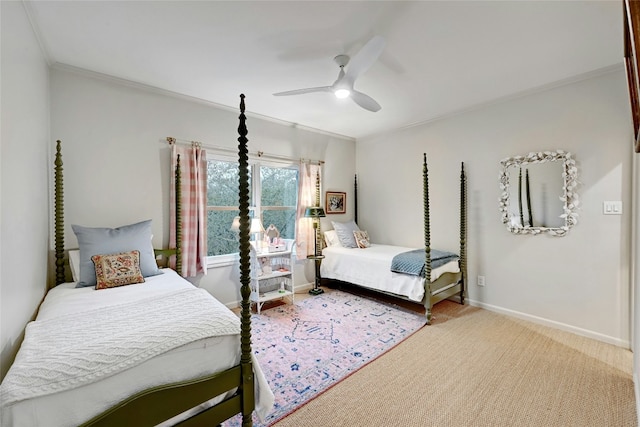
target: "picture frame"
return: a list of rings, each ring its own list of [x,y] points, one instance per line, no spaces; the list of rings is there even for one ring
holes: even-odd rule
[[[346,213],[346,192],[333,192],[327,191],[325,195],[325,210],[326,214],[342,214]]]

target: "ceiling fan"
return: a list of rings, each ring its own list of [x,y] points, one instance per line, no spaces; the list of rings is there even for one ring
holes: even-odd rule
[[[293,90],[282,92],[274,93],[273,96],[283,96],[296,95],[317,92],[327,92],[334,93],[336,97],[341,98],[351,97],[354,102],[364,109],[374,112],[380,111],[381,107],[374,99],[367,95],[354,89],[354,83],[359,76],[368,70],[381,54],[385,44],[384,38],[380,36],[375,36],[370,40],[351,58],[347,55],[342,54],[335,57],[334,60],[340,68],[338,77],[331,86],[325,86]],[[347,64],[349,65],[345,71]]]

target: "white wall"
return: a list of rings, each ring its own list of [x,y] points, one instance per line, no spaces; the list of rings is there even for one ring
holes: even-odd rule
[[[1,94],[0,197],[1,204],[0,215],[0,380],[4,377],[14,357],[21,340],[26,323],[31,320],[47,288],[49,205],[50,186],[49,181],[48,153],[51,142],[49,136],[49,96],[48,67],[29,23],[21,2],[0,2],[1,28]]]
[[[459,164],[464,160],[468,176],[468,249],[469,297],[474,304],[550,324],[622,346],[630,346],[630,291],[631,173],[630,114],[624,69],[620,68],[604,75],[546,90],[434,122],[358,141],[356,155],[359,180],[359,218],[361,227],[369,231],[373,241],[410,246],[422,246],[422,152],[428,153],[431,190],[432,247],[448,250],[458,249]],[[564,149],[573,153],[579,167],[580,222],[564,237],[512,235],[502,223],[498,208],[499,193],[498,176],[501,159],[534,151]],[[604,216],[601,209],[603,200],[622,200],[624,208],[623,216]],[[475,282],[478,275],[486,276],[486,287],[478,287]]]
[[[52,70],[52,137],[63,141],[65,185],[65,239],[67,248],[78,246],[70,224],[114,227],[145,219],[153,219],[154,247],[166,247],[168,242],[170,150],[165,138],[169,136],[190,141],[195,140],[220,147],[237,148],[238,108],[222,109],[190,98],[171,96],[164,92],[78,71],[57,68]],[[355,142],[334,136],[311,132],[296,127],[251,117],[251,93],[246,96],[249,151],[326,161],[326,185],[339,188],[348,187],[353,179],[355,160]],[[207,276],[190,279],[228,305],[235,305],[240,299],[238,269],[235,265],[208,270]],[[305,262],[296,266],[296,286],[304,285],[313,280],[313,269]]]

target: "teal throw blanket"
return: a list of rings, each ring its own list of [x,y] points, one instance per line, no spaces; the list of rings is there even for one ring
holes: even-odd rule
[[[401,273],[425,277],[425,249],[416,249],[410,251],[404,252],[397,255],[392,259],[391,270],[392,272]],[[431,269],[439,267],[451,261],[459,259],[458,255],[454,253],[432,249],[431,252]]]

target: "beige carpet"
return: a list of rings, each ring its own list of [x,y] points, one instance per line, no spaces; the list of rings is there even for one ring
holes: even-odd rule
[[[632,377],[632,353],[628,350],[473,307],[445,301],[434,307],[434,325],[426,326],[395,348],[355,373],[274,425],[278,427],[373,426],[532,426],[620,427],[637,425]]]

